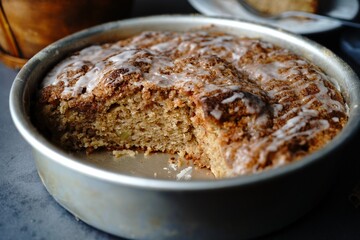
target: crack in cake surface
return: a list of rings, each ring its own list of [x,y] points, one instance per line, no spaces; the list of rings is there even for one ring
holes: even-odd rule
[[[319,149],[331,140],[347,122],[347,108],[341,94],[331,82],[329,77],[318,67],[288,50],[257,39],[242,38],[228,34],[198,31],[185,33],[175,32],[146,32],[118,42],[87,47],[63,60],[49,72],[42,83],[37,106],[40,110],[37,119],[44,122],[47,129],[59,143],[73,150],[105,148],[111,150],[138,148],[171,153],[177,153],[193,161],[200,166],[210,168],[216,177],[233,176],[257,172],[295,161]]]

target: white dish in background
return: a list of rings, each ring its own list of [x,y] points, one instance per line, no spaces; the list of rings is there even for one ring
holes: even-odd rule
[[[328,20],[310,20],[302,21],[294,19],[274,20],[266,20],[255,16],[249,12],[239,4],[237,0],[188,0],[191,5],[202,14],[210,16],[229,17],[266,24],[277,27],[299,34],[308,34],[329,31],[337,28],[341,26],[339,22]],[[359,4],[358,0],[331,0],[326,2],[328,9],[320,12],[322,14],[334,17],[350,20],[354,18],[358,12],[359,8]]]

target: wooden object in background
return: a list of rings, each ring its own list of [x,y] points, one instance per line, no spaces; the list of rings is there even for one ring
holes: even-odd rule
[[[0,60],[10,67],[15,68],[21,67],[26,61],[39,51],[51,43],[74,32],[102,23],[122,19],[130,16],[133,0],[36,0],[1,0],[2,17],[0,27]]]

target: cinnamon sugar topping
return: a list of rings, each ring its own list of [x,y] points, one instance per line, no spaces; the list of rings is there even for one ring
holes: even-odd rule
[[[169,152],[185,152],[185,156],[191,155],[198,159],[211,159],[208,165],[217,176],[231,176],[256,172],[269,167],[279,166],[298,159],[322,147],[340,131],[347,121],[347,107],[339,91],[330,78],[317,66],[287,50],[258,39],[243,38],[223,33],[214,33],[200,31],[187,33],[173,32],[145,32],[135,37],[114,43],[88,47],[63,60],[45,78],[41,86],[45,92],[52,88],[59,89],[51,94],[52,98],[62,101],[90,101],[99,109],[109,112],[106,106],[141,92],[141,98],[149,102],[143,104],[144,109],[160,99],[164,99],[163,109],[188,109],[188,130],[184,131],[184,139],[192,143],[203,145],[214,145],[207,150],[200,146],[190,154],[189,146],[181,150],[167,148],[161,149],[151,146],[152,149]],[[147,148],[139,143],[131,143],[132,132],[128,134],[121,132],[119,136],[126,136],[131,146]],[[91,146],[91,140],[85,143],[79,139],[79,148]],[[210,156],[212,151],[218,151],[215,161]],[[112,141],[103,139],[99,146],[107,146],[106,141]],[[127,145],[121,142],[117,146],[124,149]],[[102,132],[101,128],[95,127],[95,132]],[[223,166],[218,166],[221,158]],[[120,119],[116,124],[123,124]],[[90,126],[97,123],[86,123]],[[115,146],[112,142],[111,149]],[[132,112],[134,116],[138,113]]]

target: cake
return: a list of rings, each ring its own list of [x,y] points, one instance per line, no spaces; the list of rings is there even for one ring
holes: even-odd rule
[[[282,0],[278,1],[270,0],[245,0],[248,4],[260,11],[264,13],[275,15],[276,14],[287,11],[302,11],[311,13],[315,13],[318,11],[318,7],[319,3],[318,0]]]
[[[346,103],[329,76],[314,64],[286,49],[262,40],[236,36],[220,32],[212,32],[207,29],[187,32],[150,31],[116,42],[89,46],[68,56],[51,69],[40,84],[34,106],[34,120],[40,131],[57,144],[70,151],[86,151],[89,155],[94,151],[130,151],[164,152],[178,155],[199,167],[209,168],[217,178],[230,177],[257,173],[294,162],[320,149],[335,137],[345,125],[348,119]]]

